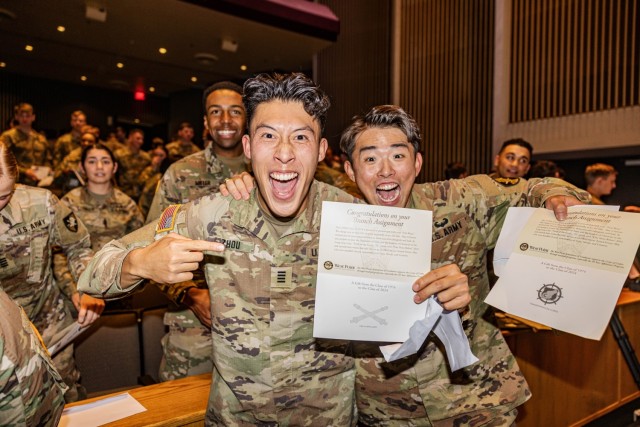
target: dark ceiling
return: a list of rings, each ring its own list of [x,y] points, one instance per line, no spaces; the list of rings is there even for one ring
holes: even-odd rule
[[[164,96],[190,88],[201,89],[211,82],[221,80],[242,80],[259,72],[276,70],[295,71],[311,70],[313,55],[330,45],[339,31],[339,21],[326,6],[304,0],[209,0],[0,0],[0,33],[2,48],[0,52],[0,71],[127,91],[155,89],[155,95]],[[57,26],[65,26],[65,32],[58,31]],[[25,49],[26,45],[34,46],[32,52]],[[159,48],[166,48],[166,54],[160,54]]]

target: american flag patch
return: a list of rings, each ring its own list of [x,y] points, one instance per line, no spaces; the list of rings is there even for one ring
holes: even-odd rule
[[[171,205],[165,209],[160,218],[156,227],[156,232],[158,233],[168,231],[172,231],[174,227],[175,223],[175,218],[181,205],[179,204]]]

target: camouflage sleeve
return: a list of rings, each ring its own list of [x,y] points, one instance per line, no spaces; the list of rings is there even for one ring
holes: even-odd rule
[[[77,286],[69,269],[67,258],[64,253],[55,251],[53,255],[53,273],[57,286],[66,297],[70,299],[77,291]]]
[[[88,231],[84,225],[67,205],[61,203],[55,195],[50,193],[49,205],[50,215],[53,219],[51,226],[51,233],[52,243],[61,247],[67,258],[70,271],[76,281],[93,255],[91,247],[90,237]]]
[[[130,200],[130,204],[127,208],[127,210],[134,213],[128,223],[126,228],[126,232],[129,233],[138,229],[144,226],[144,219],[143,215],[138,206],[133,200]]]
[[[115,299],[130,295],[143,280],[141,280],[133,286],[123,289],[120,284],[122,266],[125,258],[134,249],[147,246],[154,241],[155,224],[149,224],[129,234],[118,240],[113,240],[107,244],[92,258],[87,267],[80,277],[78,283],[78,290],[95,297],[106,299]]]
[[[54,145],[53,154],[52,159],[53,157],[53,165],[56,170],[64,159],[65,155],[64,153],[65,149],[64,145],[65,143],[64,139],[61,137],[56,140]]]
[[[460,195],[464,203],[471,206],[468,210],[484,237],[487,245],[490,249],[494,247],[498,237],[509,207],[524,206],[543,207],[545,202],[551,197],[561,195],[572,196],[588,204],[590,197],[588,193],[566,182],[556,178],[535,178],[530,180],[518,179],[500,181],[493,179],[487,175],[475,175],[462,180],[456,180],[463,186],[457,186],[456,195]],[[466,196],[468,188],[471,197]]]
[[[170,188],[172,185],[173,179],[170,175],[169,169],[162,177],[159,182],[146,219],[146,224],[155,223],[166,208],[172,204],[169,200],[167,194],[171,192]],[[180,201],[174,198],[173,202],[177,203]]]

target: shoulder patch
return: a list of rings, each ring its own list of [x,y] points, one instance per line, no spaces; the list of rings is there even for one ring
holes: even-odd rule
[[[175,204],[171,205],[164,210],[160,218],[156,227],[156,232],[158,233],[167,231],[171,231],[174,229],[176,216],[182,204]]]
[[[511,178],[495,177],[494,180],[495,181],[504,186],[513,186],[519,183],[520,179],[521,178]]]
[[[72,212],[63,218],[63,221],[67,229],[75,234],[78,230],[78,221],[74,213]]]

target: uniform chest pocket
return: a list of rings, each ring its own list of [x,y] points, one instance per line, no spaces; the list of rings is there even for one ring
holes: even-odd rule
[[[29,267],[27,279],[27,282],[34,283],[38,283],[42,281],[46,265],[49,261],[48,257],[45,256],[48,255],[48,236],[35,236],[31,239],[30,246],[30,252]]]

